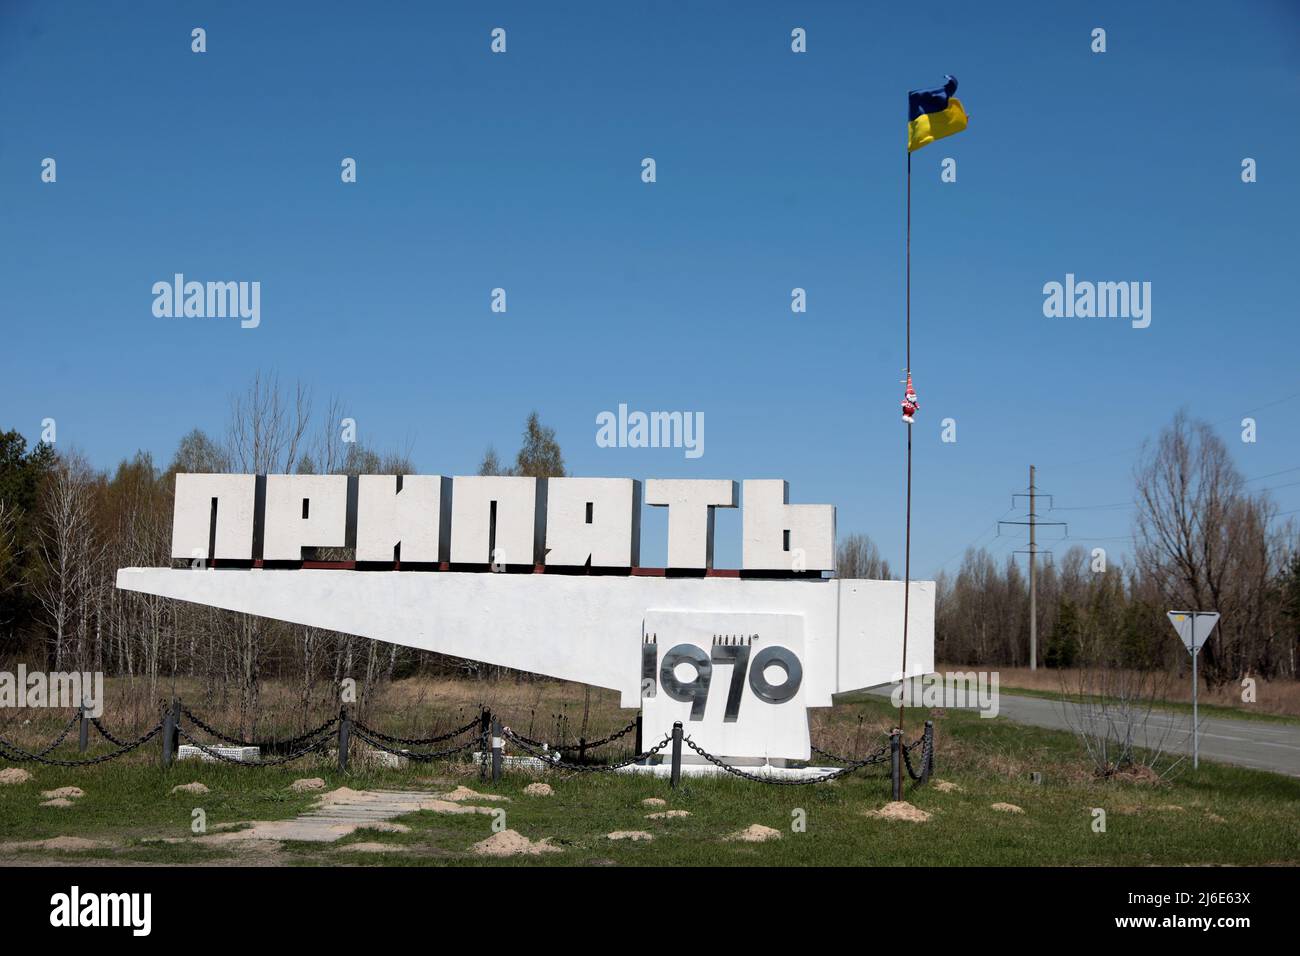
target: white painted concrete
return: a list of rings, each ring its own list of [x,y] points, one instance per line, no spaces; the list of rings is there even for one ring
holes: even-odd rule
[[[690,627],[704,630],[744,623],[745,615],[797,615],[802,633],[802,707],[829,706],[832,694],[882,684],[899,677],[903,596],[902,582],[789,579],[708,578],[328,570],[209,570],[129,568],[118,571],[117,587],[385,641],[618,690],[624,707],[640,706],[641,645],[647,623],[659,611],[706,615]],[[934,583],[912,582],[906,676],[933,672]],[[806,748],[777,752],[758,725],[743,748],[771,757],[808,759]],[[705,728],[687,731],[710,752],[727,754]],[[741,707],[746,720],[757,711],[758,703],[747,699]],[[763,703],[764,707],[798,718],[794,709]],[[713,691],[724,701],[725,679]],[[806,715],[798,722],[806,739]]]
[[[256,476],[249,474],[176,474],[171,556],[175,558],[207,560],[209,553],[212,501],[216,498],[215,559],[247,560],[252,559],[256,492]]]
[[[436,475],[404,475],[399,492],[397,475],[361,475],[358,479],[356,561],[392,561],[395,547],[400,544],[402,561],[434,563],[449,559],[441,545],[444,537],[444,506],[450,504],[451,479]]]
[[[782,480],[744,480],[743,484],[742,541],[743,567],[750,570],[829,571],[834,569],[835,553],[835,509],[833,505],[811,504],[789,505],[788,483]],[[787,531],[789,536],[788,549],[785,544]]]
[[[506,476],[456,476],[453,481],[450,559],[452,563],[519,565],[534,564],[537,515],[537,480],[533,478]],[[490,547],[491,515],[494,503],[496,519],[494,547]]]
[[[647,505],[668,507],[667,567],[698,570],[713,568],[715,511],[717,507],[735,508],[737,504],[737,482],[729,480],[693,479],[647,479],[645,497]]]
[[[546,565],[551,566],[614,568],[629,568],[639,565],[640,498],[639,482],[621,478],[552,478],[547,480]]]
[[[263,560],[302,561],[304,547],[344,547],[347,542],[347,492],[348,480],[346,475],[268,475],[266,481],[266,501],[263,546]]]

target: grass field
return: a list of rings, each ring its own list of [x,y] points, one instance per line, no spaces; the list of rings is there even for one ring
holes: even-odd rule
[[[332,764],[302,761],[287,768],[246,768],[185,762],[163,771],[153,741],[138,755],[91,768],[56,768],[26,764],[34,780],[0,787],[0,863],[151,863],[305,865],[1023,865],[1300,864],[1300,779],[1209,764],[1162,785],[1094,779],[1072,735],[979,718],[971,712],[935,712],[938,780],[956,783],[960,791],[907,785],[905,799],[933,816],[923,824],[864,816],[889,801],[887,770],[874,768],[839,782],[808,787],[765,786],[729,778],[685,781],[675,792],[662,780],[617,775],[549,773],[543,778],[515,771],[496,785],[478,782],[477,770],[462,764],[415,765],[405,770],[355,769],[342,776]],[[332,845],[298,842],[203,845],[188,840],[193,808],[203,808],[210,831],[224,825],[289,818],[313,805],[316,795],[289,792],[293,779],[322,776],[330,787],[446,790],[458,784],[507,797],[504,825],[533,840],[549,839],[561,852],[496,860],[474,856],[471,845],[491,835],[491,816],[418,812],[398,819],[411,830],[401,834],[362,829]],[[872,748],[892,715],[887,700],[854,694],[815,718],[814,741]],[[17,847],[13,844],[62,836],[102,841],[102,847],[78,850]],[[86,791],[69,808],[42,807],[40,792],[71,784]],[[781,831],[781,838],[762,843],[734,842],[725,837],[756,823]],[[606,833],[640,829],[654,836],[650,842],[612,841]],[[172,786],[199,780],[212,790],[206,795],[170,794]],[[522,789],[539,778],[553,785],[553,797],[528,796]],[[359,853],[347,848],[358,843],[400,846],[392,853]],[[683,809],[691,815],[668,820],[646,820],[651,810]],[[599,700],[602,731],[624,719]],[[575,688],[551,684],[544,692],[568,701]],[[1094,808],[1106,810],[1106,833],[1093,832]],[[927,713],[918,709],[908,714],[909,729],[918,730]],[[1014,803],[1023,813],[995,812],[993,803]],[[640,800],[661,797],[668,806],[646,809]],[[798,815],[806,817],[806,833],[791,830]],[[1043,784],[1031,783],[1032,770],[1044,774]],[[59,753],[74,757],[75,744]]]
[[[1243,689],[1238,682],[1229,682],[1212,690],[1201,684],[1198,695],[1199,710],[1203,716],[1292,723],[1300,723],[1300,681],[1283,679],[1271,680],[1260,678],[1256,680],[1255,701],[1249,704],[1241,700]],[[1072,669],[1051,669],[1043,667],[1034,672],[1027,668],[998,668],[1001,692],[1056,699],[1077,699],[1080,686],[1080,672]],[[1190,676],[1161,675],[1156,678],[1157,708],[1182,713],[1192,711]],[[965,671],[982,669],[975,665],[940,665],[939,671]]]

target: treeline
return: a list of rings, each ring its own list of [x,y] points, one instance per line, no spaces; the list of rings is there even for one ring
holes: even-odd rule
[[[1039,663],[1051,667],[1108,666],[1144,669],[1188,666],[1188,654],[1165,616],[1169,610],[1217,610],[1222,614],[1216,632],[1200,654],[1199,668],[1210,687],[1247,676],[1295,678],[1300,631],[1300,553],[1294,524],[1283,521],[1267,492],[1252,492],[1232,462],[1226,446],[1210,427],[1180,413],[1155,441],[1143,446],[1134,470],[1134,554],[1125,566],[1077,546],[1040,568],[1037,591]],[[968,551],[957,573],[937,577],[937,660],[995,666],[1027,666],[1029,659],[1029,592],[1026,572],[1013,557],[999,563],[984,549]]]
[[[174,675],[196,678],[227,707],[237,710],[245,727],[251,725],[264,679],[274,676],[293,682],[304,714],[318,691],[329,693],[346,676],[368,686],[421,669],[478,673],[494,670],[469,662],[350,636],[116,589],[115,577],[118,567],[169,567],[174,474],[180,472],[299,473],[329,474],[410,473],[414,470],[405,451],[378,452],[356,438],[354,422],[336,400],[317,410],[308,391],[260,376],[232,401],[227,431],[216,438],[196,429],[183,438],[171,460],[161,467],[142,451],[110,472],[94,470],[81,454],[40,444],[31,449],[18,431],[0,432],[0,667],[19,658],[55,671],[92,670],[141,679],[151,697]],[[544,476],[563,475],[563,461],[553,430],[541,424],[535,413],[526,422],[521,450],[512,465],[504,466],[489,447],[479,472]]]

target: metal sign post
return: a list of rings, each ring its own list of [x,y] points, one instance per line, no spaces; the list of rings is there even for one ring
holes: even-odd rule
[[[1198,670],[1197,666],[1199,651],[1213,630],[1220,616],[1218,612],[1192,611],[1169,611],[1168,616],[1177,633],[1184,643],[1192,657],[1193,749],[1193,769],[1199,768],[1198,682]]]

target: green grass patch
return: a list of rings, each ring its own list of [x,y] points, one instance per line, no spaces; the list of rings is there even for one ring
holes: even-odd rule
[[[541,778],[515,771],[493,786],[446,765],[414,765],[404,770],[356,769],[343,776],[327,763],[259,769],[187,762],[167,771],[143,758],[78,769],[33,767],[34,781],[0,788],[0,843],[72,834],[110,842],[112,849],[72,853],[0,850],[0,860],[18,863],[38,852],[77,863],[88,858],[144,863],[425,866],[760,865],[1063,865],[1300,864],[1300,779],[1205,762],[1162,786],[1094,779],[1073,735],[955,711],[936,717],[937,779],[956,783],[960,792],[906,785],[905,799],[933,816],[922,824],[868,818],[863,811],[879,808],[890,799],[887,771],[883,766],[829,784],[801,787],[765,786],[731,778],[687,780],[674,792],[665,780],[623,775],[549,773]],[[470,847],[492,834],[493,816],[420,812],[398,818],[411,832],[358,831],[335,844],[289,843],[252,854],[229,844],[155,843],[158,837],[189,837],[192,809],[204,808],[210,833],[221,824],[292,817],[313,805],[315,795],[291,793],[287,785],[303,776],[322,776],[330,787],[445,790],[460,782],[480,791],[505,795],[505,826],[533,840],[549,839],[562,853],[494,859],[475,856]],[[893,711],[887,699],[856,695],[838,703],[832,721],[885,720]],[[69,808],[40,808],[40,790],[76,785],[87,792]],[[724,837],[756,823],[779,830],[782,838],[761,844],[730,842]],[[345,849],[358,841],[402,846],[399,852],[366,854]],[[611,841],[607,832],[645,829],[655,837],[651,842]],[[169,794],[172,786],[197,780],[211,788],[207,795]],[[556,790],[551,798],[524,795],[524,786],[542,778]],[[691,816],[654,822],[645,817],[658,809],[687,809]],[[908,728],[915,734],[927,714],[920,709],[908,712]],[[1106,833],[1093,832],[1094,808],[1106,810]],[[1023,814],[998,813],[989,806],[1001,802],[1021,806]],[[647,796],[667,800],[665,808],[642,807]],[[798,819],[806,820],[806,833],[791,829]],[[1042,785],[1030,781],[1034,770],[1043,774]]]

